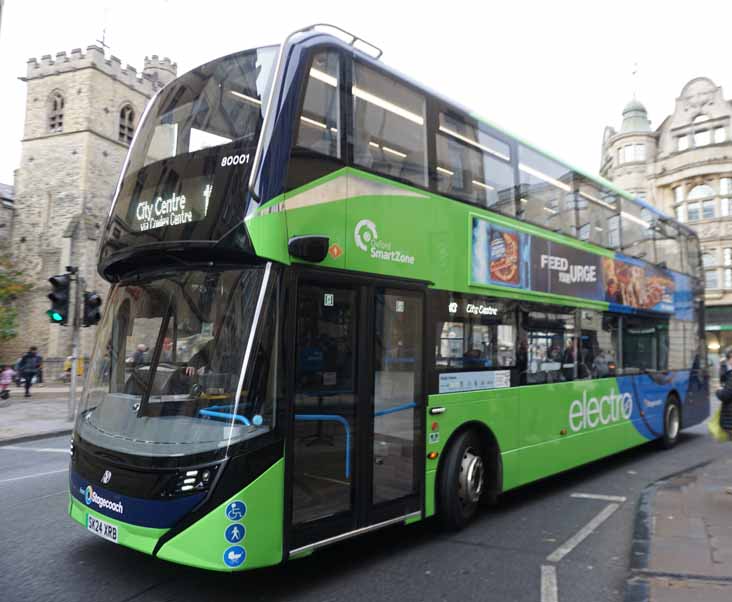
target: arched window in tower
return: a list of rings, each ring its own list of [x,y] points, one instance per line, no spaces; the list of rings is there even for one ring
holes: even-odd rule
[[[49,131],[53,133],[58,133],[63,131],[63,127],[64,107],[65,101],[63,96],[60,92],[56,91],[51,96],[49,100],[49,122],[48,120]]]
[[[119,132],[118,137],[119,141],[125,144],[130,144],[132,140],[134,132],[134,110],[131,105],[127,104],[120,109],[119,122]]]

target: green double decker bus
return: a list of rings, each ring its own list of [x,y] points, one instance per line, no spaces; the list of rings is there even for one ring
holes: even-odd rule
[[[69,516],[89,530],[111,541],[169,561],[213,570],[232,571],[278,564],[367,531],[436,516],[451,530],[465,527],[479,507],[507,490],[655,439],[671,447],[683,429],[709,416],[699,243],[693,231],[605,181],[571,167],[381,64],[379,50],[332,26],[314,26],[292,33],[282,45],[243,51],[205,64],[172,81],[152,99],[131,144],[103,235],[97,270],[111,285],[75,425],[71,453]]]

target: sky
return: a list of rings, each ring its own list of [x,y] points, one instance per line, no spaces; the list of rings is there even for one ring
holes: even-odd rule
[[[634,95],[646,105],[654,129],[672,110],[683,85],[694,77],[705,75],[724,88],[726,98],[732,98],[728,25],[732,20],[732,2],[724,1],[595,0],[440,2],[414,2],[403,0],[273,2],[214,0],[66,0],[5,0],[0,37],[0,182],[12,184],[14,171],[19,165],[25,105],[25,84],[17,79],[25,74],[27,59],[95,44],[106,28],[105,39],[114,55],[141,71],[145,55],[168,56],[179,64],[179,74],[216,57],[247,48],[281,42],[292,30],[317,22],[335,23],[384,49],[383,62],[478,113],[486,119],[591,173],[598,172],[603,129],[607,124],[619,129],[622,108]]]

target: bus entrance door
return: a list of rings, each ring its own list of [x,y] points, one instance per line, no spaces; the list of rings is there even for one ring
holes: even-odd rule
[[[300,280],[296,308],[293,433],[289,450],[291,497],[291,527],[289,545],[291,553],[318,543],[340,538],[359,530],[420,511],[420,457],[423,408],[422,358],[423,296],[422,291],[410,291],[361,285],[335,285]]]

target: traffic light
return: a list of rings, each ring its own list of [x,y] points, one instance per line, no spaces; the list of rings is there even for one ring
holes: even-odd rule
[[[51,323],[63,325],[67,323],[69,311],[71,275],[67,273],[53,276],[49,278],[53,291],[47,296],[51,301],[51,308],[46,312],[50,319]]]
[[[84,327],[96,325],[101,320],[101,312],[100,308],[102,304],[102,298],[94,291],[85,291],[83,294],[83,304],[82,323]]]

